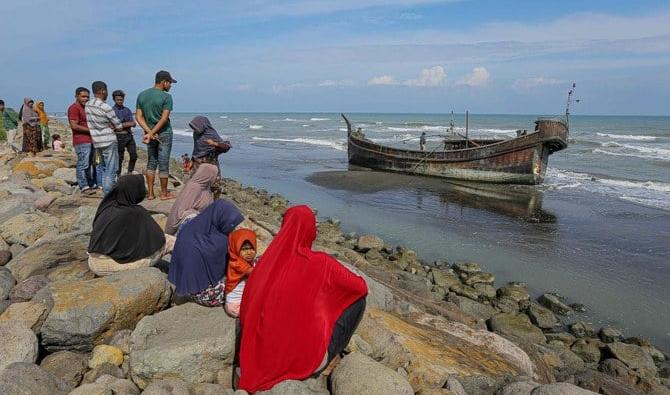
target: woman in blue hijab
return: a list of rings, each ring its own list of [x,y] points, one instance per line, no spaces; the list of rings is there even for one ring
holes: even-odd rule
[[[190,295],[196,303],[207,306],[217,306],[225,304],[224,290],[225,286],[224,278],[226,271],[228,244],[228,235],[245,219],[240,211],[232,202],[222,199],[216,200],[192,220],[182,227],[173,250],[168,277],[171,283],[175,285],[177,294],[182,295]]]

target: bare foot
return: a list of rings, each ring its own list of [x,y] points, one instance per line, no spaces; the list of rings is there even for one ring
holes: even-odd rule
[[[175,199],[175,197],[172,193],[168,192],[165,194],[161,194],[160,199],[163,200],[168,200]]]
[[[147,200],[154,200],[156,198],[155,195],[148,195],[147,198]]]

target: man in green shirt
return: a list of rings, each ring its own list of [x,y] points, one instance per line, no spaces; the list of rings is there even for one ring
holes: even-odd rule
[[[7,140],[10,145],[12,145],[16,132],[18,125],[18,114],[14,110],[10,108],[6,109],[4,101],[0,99],[0,141]]]
[[[161,191],[160,196],[161,201],[175,198],[167,189],[169,173],[169,164],[173,135],[169,117],[173,107],[173,103],[171,95],[167,93],[175,82],[168,71],[159,71],[155,77],[155,85],[139,94],[137,99],[135,116],[138,124],[142,127],[145,133],[143,141],[147,146],[148,159],[146,175],[148,194],[148,200],[155,199],[154,189],[155,175],[157,168],[159,174]]]

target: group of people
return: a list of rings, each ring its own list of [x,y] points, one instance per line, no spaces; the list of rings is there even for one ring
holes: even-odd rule
[[[62,151],[64,147],[58,134],[50,135],[49,126],[49,118],[45,110],[45,106],[43,101],[35,102],[33,99],[26,97],[18,113],[11,108],[6,108],[4,100],[0,100],[0,141],[7,141],[13,148],[19,125],[20,123],[22,127],[22,134],[23,138],[21,151],[34,155],[46,149],[50,148],[56,151]]]
[[[367,290],[365,281],[327,254],[313,251],[312,245],[316,237],[316,217],[308,206],[291,207],[285,212],[280,230],[262,255],[257,258],[257,236],[253,230],[240,226],[245,221],[242,212],[230,201],[216,198],[212,189],[219,171],[214,164],[202,163],[177,197],[169,215],[164,232],[146,209],[138,204],[148,195],[142,175],[123,175],[101,202],[95,215],[88,252],[90,269],[99,276],[154,265],[169,253],[168,279],[175,287],[176,293],[204,306],[223,308],[228,315],[239,319],[240,330],[238,362],[239,387],[251,392],[268,389],[285,379],[302,380],[319,374],[344,350],[363,315]]]

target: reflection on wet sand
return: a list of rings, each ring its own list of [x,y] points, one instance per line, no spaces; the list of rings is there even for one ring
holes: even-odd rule
[[[348,171],[335,171],[317,172],[308,177],[308,181],[320,186],[333,189],[339,189],[363,193],[372,193],[393,190],[411,190],[416,197],[417,208],[421,208],[425,196],[437,197],[446,209],[453,205],[484,210],[498,214],[516,218],[535,223],[556,223],[556,216],[542,209],[542,193],[531,186],[500,185],[463,182],[451,182],[430,178],[391,173],[360,170],[350,170]]]

